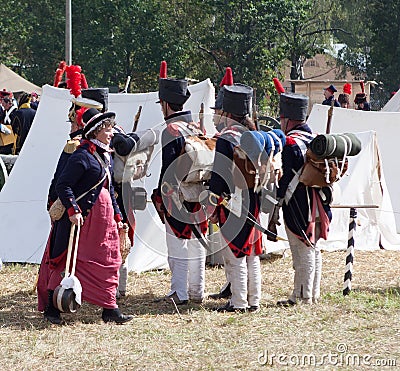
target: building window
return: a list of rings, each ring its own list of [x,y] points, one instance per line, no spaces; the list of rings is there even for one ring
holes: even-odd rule
[[[314,60],[310,60],[306,62],[305,67],[319,67],[319,65],[316,60],[312,59]]]

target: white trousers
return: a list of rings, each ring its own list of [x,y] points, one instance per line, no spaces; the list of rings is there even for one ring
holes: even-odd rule
[[[197,238],[187,239],[181,239],[176,236],[167,222],[166,225],[166,241],[168,252],[168,262],[172,274],[171,281],[171,292],[167,295],[171,295],[175,292],[180,300],[186,300],[190,299],[199,300],[204,298],[205,282],[205,269],[206,251]]]
[[[122,264],[121,265],[119,271],[119,282],[117,290],[120,292],[126,292],[127,287],[128,271],[127,263],[126,261]]]
[[[223,249],[223,255],[226,274],[228,279],[231,284],[231,288],[232,296],[230,302],[233,307],[243,309],[252,306],[259,306],[261,298],[261,269],[259,256],[254,255],[254,248],[251,255],[238,258],[234,255],[229,247]]]
[[[320,287],[322,268],[322,258],[320,248],[316,247],[309,247],[298,239],[287,227],[286,230],[292,255],[293,263],[293,267],[295,271],[294,282],[294,289],[289,299],[294,302],[300,301],[304,303],[309,304],[318,300],[320,296]],[[316,222],[316,240],[318,240],[320,229],[320,224]]]

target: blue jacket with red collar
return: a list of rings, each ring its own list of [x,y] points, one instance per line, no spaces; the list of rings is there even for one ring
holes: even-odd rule
[[[288,204],[284,201],[282,207],[284,220],[287,227],[296,235],[301,236],[306,232],[309,226],[310,216],[310,211],[313,205],[313,193],[316,189],[312,187],[306,187],[303,183],[298,183],[296,188]],[[277,198],[284,199],[290,183],[294,177],[295,173],[301,169],[305,161],[304,155],[298,143],[294,139],[295,135],[292,131],[287,134],[286,140],[286,144],[283,149],[282,154],[282,167],[283,173],[282,177],[279,181],[279,187],[277,190]],[[312,132],[310,128],[306,123],[295,128],[303,139],[303,143],[308,147],[309,143],[313,138]],[[323,208],[329,219],[332,217],[329,205],[324,205]]]
[[[93,154],[95,150],[105,161],[104,150],[98,147],[94,144],[85,140],[82,143],[69,158],[56,184],[56,191],[61,201],[67,210],[59,221],[54,222],[53,229],[51,234],[50,257],[54,258],[59,256],[67,249],[71,223],[68,216],[81,212],[84,217],[88,215],[91,209],[95,203],[105,182],[109,183],[107,178],[78,201],[75,199],[89,190],[99,182],[105,176],[105,170]],[[109,184],[110,194],[114,210],[114,215],[117,222],[122,220],[121,214],[116,201],[112,184]],[[109,166],[110,174],[112,170],[112,162]]]
[[[250,212],[252,216],[258,218],[260,207],[260,199],[258,193],[254,193],[254,188],[243,189],[241,193],[242,199],[242,214],[240,218],[235,215],[223,206],[217,206],[217,213],[221,234],[227,242],[234,255],[238,258],[249,255],[254,251],[256,255],[262,254],[262,242],[261,233],[245,221]],[[216,143],[216,150],[213,169],[209,185],[209,191],[219,196],[228,196],[235,192],[234,176],[241,175],[238,173],[234,173],[234,147],[239,144],[232,131],[236,131],[234,127],[230,127],[220,133]]]
[[[190,202],[184,201],[183,206],[189,213],[184,212],[184,216],[176,207],[171,197],[162,194],[163,183],[166,183],[173,186],[177,183],[175,176],[177,172],[178,157],[183,153],[185,144],[185,139],[173,122],[178,122],[193,123],[192,116],[190,111],[183,111],[174,113],[166,118],[167,128],[163,130],[161,139],[162,145],[162,164],[157,191],[157,202],[162,203],[165,211],[165,218],[178,238],[189,239],[192,237],[192,230],[189,224],[195,224],[199,226],[198,230],[205,235],[208,224],[205,219],[205,215],[203,216],[197,215],[196,220],[189,215],[202,209],[199,202]],[[191,220],[188,223],[187,219]]]

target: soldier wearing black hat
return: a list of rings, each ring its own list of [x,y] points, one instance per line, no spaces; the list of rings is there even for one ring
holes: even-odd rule
[[[243,179],[244,175],[236,172],[234,164],[234,149],[239,143],[242,133],[248,130],[255,130],[255,126],[251,118],[253,88],[240,84],[230,86],[225,86],[222,105],[222,117],[226,125],[217,141],[214,165],[209,189],[214,198],[220,201],[226,197],[242,199],[244,207],[238,211],[239,215],[220,204],[216,208],[210,219],[213,223],[218,223],[227,246],[223,250],[224,265],[231,288],[232,298],[223,306],[216,309],[221,312],[233,312],[258,311],[261,297],[261,273],[259,256],[262,252],[262,241],[260,232],[250,225],[243,221],[244,217],[251,214],[257,219],[260,205],[259,195],[254,192],[254,188],[248,188],[240,189],[235,183],[235,179],[239,178]]]
[[[276,229],[276,225],[280,225],[279,218],[279,211],[281,207],[293,260],[293,266],[295,271],[294,284],[294,289],[288,300],[278,301],[277,306],[290,306],[300,302],[308,304],[317,302],[320,296],[320,287],[322,260],[320,249],[316,244],[320,238],[326,239],[331,218],[331,213],[327,197],[322,198],[321,188],[308,187],[298,181],[298,176],[304,164],[306,151],[311,141],[315,136],[305,121],[308,107],[308,97],[304,95],[284,93],[280,95],[280,115],[281,127],[287,136],[286,143],[282,153],[282,163],[283,175],[279,181],[279,186],[277,190],[277,203],[269,227],[270,231]]]
[[[370,104],[371,103],[367,102],[367,97],[365,93],[361,92],[362,93],[357,93],[355,97],[354,102],[356,106],[355,107],[356,110],[370,111],[371,109]]]
[[[324,89],[324,94],[325,100],[321,103],[324,105],[332,106],[336,107],[340,107],[340,103],[335,99],[334,93],[338,91],[337,90],[334,85],[331,84],[331,85]]]
[[[188,131],[194,130],[200,133],[199,127],[193,122],[191,112],[183,110],[183,106],[190,96],[187,80],[162,77],[159,80],[159,101],[166,124],[166,128],[162,131],[162,164],[158,187],[155,191],[155,204],[158,212],[166,228],[166,239],[168,251],[168,260],[172,275],[171,280],[171,289],[165,299],[173,301],[178,305],[186,304],[189,300],[199,303],[204,299],[205,277],[205,250],[200,242],[199,238],[207,232],[207,221],[198,215],[201,208],[199,202],[191,202],[185,201],[181,205],[177,199],[177,175],[179,171],[177,164],[181,155],[184,151],[185,141],[184,137]]]
[[[370,104],[371,103],[367,102],[367,96],[365,92],[365,85],[364,81],[360,81],[361,91],[361,92],[356,94],[354,101],[356,110],[370,111],[371,109]]]
[[[23,93],[19,98],[18,104],[18,108],[15,112],[11,124],[13,131],[17,136],[15,154],[19,154],[26,139],[34,119],[36,112],[35,110],[31,108],[30,103],[31,99],[31,95],[27,93]]]

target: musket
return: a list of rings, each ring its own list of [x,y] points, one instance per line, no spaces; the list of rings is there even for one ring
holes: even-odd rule
[[[200,130],[204,133],[205,133],[204,120],[204,103],[202,102],[200,107],[199,116],[199,124]]]
[[[142,109],[142,106],[140,105],[134,119],[134,123],[133,127],[132,132],[134,132],[138,129],[137,128],[139,121]]]
[[[330,134],[331,126],[332,117],[333,115],[334,99],[332,99],[331,105],[328,111],[328,116],[326,128],[326,134]]]
[[[284,238],[279,236],[275,233],[261,226],[254,216],[251,214],[249,210],[243,210],[249,214],[246,216],[244,221],[251,226],[270,237],[275,242],[280,240],[282,241],[286,241],[288,240]],[[209,201],[211,205],[216,206],[218,205],[218,202],[219,196],[213,193],[210,193],[209,197]],[[222,198],[224,199],[219,203],[222,205],[230,211],[229,204],[226,198]]]

